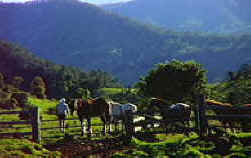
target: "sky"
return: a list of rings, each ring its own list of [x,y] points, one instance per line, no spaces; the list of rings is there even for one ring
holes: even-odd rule
[[[131,1],[129,0],[80,0],[80,1],[96,4],[102,4],[109,3],[122,2]],[[30,1],[32,0],[0,0],[0,2],[25,2]]]

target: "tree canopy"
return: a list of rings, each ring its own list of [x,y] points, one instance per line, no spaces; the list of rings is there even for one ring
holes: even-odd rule
[[[141,79],[141,81],[136,85],[140,88],[139,92],[145,96],[152,97],[156,97],[166,99],[170,102],[177,102],[189,97],[193,97],[197,93],[203,92],[204,86],[207,82],[206,77],[206,72],[201,65],[193,61],[183,62],[175,60],[168,63],[163,63],[159,64],[156,68],[151,70],[148,75]]]
[[[218,100],[224,102],[228,102],[234,105],[250,104],[251,102],[251,64],[242,64],[244,65],[240,66],[239,70],[235,72],[230,72],[228,73],[228,77],[226,81],[213,85],[211,85],[210,89],[210,93],[209,97],[212,99]]]

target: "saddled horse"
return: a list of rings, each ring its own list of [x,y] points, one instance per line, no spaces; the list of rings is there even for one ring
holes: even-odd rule
[[[174,122],[179,122],[183,124],[185,128],[185,126],[187,126],[189,127],[190,118],[191,114],[191,106],[187,104],[181,103],[172,104],[171,106],[168,106],[168,104],[165,100],[158,98],[151,98],[150,103],[151,107],[155,107],[154,106],[158,107],[160,113],[163,118],[164,122],[165,125],[170,124],[170,127],[173,128],[174,124]]]
[[[73,115],[73,111],[77,110],[77,114],[81,123],[81,127],[82,131],[81,134],[83,137],[85,129],[84,124],[84,119],[87,119],[88,126],[88,130],[91,134],[92,133],[91,124],[91,118],[94,117],[100,117],[104,124],[103,127],[103,134],[107,133],[106,132],[106,125],[109,123],[110,115],[111,112],[109,106],[110,106],[106,100],[102,98],[97,98],[93,99],[89,99],[85,100],[81,99],[75,99],[74,104],[69,106],[71,110],[71,111]]]
[[[109,103],[111,110],[110,119],[110,123],[114,123],[115,125],[115,131],[117,131],[117,126],[120,120],[124,121],[124,120],[126,117],[127,112],[129,111],[134,113],[137,112],[137,106],[131,103],[123,104],[122,104],[112,101],[107,102]],[[109,126],[109,131],[111,131],[111,126]]]

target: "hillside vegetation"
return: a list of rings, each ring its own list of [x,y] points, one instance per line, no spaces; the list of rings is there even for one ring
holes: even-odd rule
[[[105,87],[119,87],[121,86],[114,77],[107,73],[100,70],[95,71],[85,72],[79,68],[55,64],[54,63],[36,56],[28,50],[18,45],[11,43],[0,41],[0,56],[1,54],[0,63],[0,92],[1,98],[10,99],[12,94],[24,91],[36,96],[40,98],[53,98],[68,97],[82,93],[83,89],[90,89],[94,95],[97,89]]]
[[[7,19],[1,27],[0,34],[1,38],[19,43],[28,48],[33,52],[40,56],[61,64],[78,66],[85,70],[95,70],[100,69],[114,75],[126,84],[134,84],[141,76],[146,74],[154,65],[160,62],[167,62],[173,59],[188,60],[194,59],[205,66],[208,71],[209,82],[221,80],[227,71],[234,71],[242,64],[250,61],[250,57],[251,35],[235,35],[237,36],[199,33],[178,33],[140,24],[140,23],[105,11],[95,6],[73,0],[64,1],[56,0],[49,0],[51,1],[32,2],[21,4],[11,4],[1,3],[0,8],[0,17]]]

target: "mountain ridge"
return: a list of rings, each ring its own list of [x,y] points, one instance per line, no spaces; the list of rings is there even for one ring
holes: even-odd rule
[[[169,0],[171,1],[161,0],[150,1],[142,0],[136,0],[129,2],[125,3],[111,4],[105,4],[100,6],[107,10],[120,15],[136,19],[142,22],[150,23],[170,29],[180,31],[186,31],[221,32],[230,33],[239,31],[244,29],[245,31],[247,25],[251,25],[250,21],[251,17],[243,14],[238,7],[245,8],[249,1],[238,2],[234,0],[225,0],[219,1],[215,0],[207,1],[193,0],[195,1],[179,0]],[[244,13],[249,13],[247,8]]]
[[[238,68],[241,63],[233,58],[230,64],[217,68],[209,65],[218,59],[210,58],[210,54],[216,54],[215,56],[222,54],[233,56],[233,54],[237,54],[243,51],[250,52],[250,35],[237,35],[239,36],[187,32],[187,33],[164,30],[150,25],[145,25],[133,20],[110,13],[90,4],[75,1],[61,2],[56,0],[46,2],[38,3],[35,6],[31,4],[6,4],[0,6],[0,17],[9,17],[5,24],[0,31],[0,37],[9,41],[16,42],[30,49],[38,55],[45,58],[60,64],[78,66],[85,70],[100,69],[111,73],[121,80],[126,84],[133,84],[148,72],[156,64],[160,62],[165,62],[172,59],[191,60],[196,56],[196,61],[205,64],[206,68],[213,67],[208,73],[210,81],[215,81],[222,77],[226,71],[230,71]],[[242,59],[249,58],[250,54],[246,54]],[[203,56],[207,56],[209,62],[204,60]],[[220,77],[214,75],[221,73]]]

